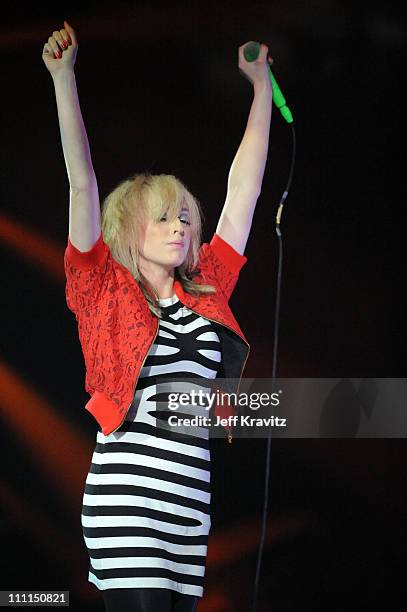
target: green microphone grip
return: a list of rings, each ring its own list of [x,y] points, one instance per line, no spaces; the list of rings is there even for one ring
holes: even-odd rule
[[[272,85],[273,97],[273,102],[280,111],[284,119],[289,123],[293,123],[293,118],[290,110],[286,104],[286,101],[276,80],[268,64],[268,70]],[[245,45],[243,53],[246,61],[251,62],[257,60],[260,50],[260,43],[252,41]]]

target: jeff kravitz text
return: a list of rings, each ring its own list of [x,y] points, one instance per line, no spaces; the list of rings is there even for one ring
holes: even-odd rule
[[[186,426],[199,427],[224,426],[236,426],[239,424],[240,426],[257,427],[286,427],[286,418],[284,418],[273,416],[263,418],[239,415],[232,415],[228,417],[218,417],[213,418],[205,416],[184,417],[180,417],[173,413],[168,419],[168,424],[171,426]]]

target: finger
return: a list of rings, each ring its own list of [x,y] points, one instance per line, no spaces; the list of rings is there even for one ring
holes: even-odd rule
[[[43,47],[43,55],[49,56],[55,59],[54,57],[54,53],[51,47],[48,43],[45,43]]]
[[[64,27],[66,30],[71,39],[71,42],[76,45],[77,44],[77,40],[76,35],[74,30],[69,23],[65,20],[64,21]]]
[[[261,44],[261,45],[258,59],[261,61],[265,61],[268,54],[268,47],[266,44],[262,43]]]
[[[58,31],[54,31],[53,34],[53,38],[55,39],[62,51],[66,49],[68,47],[68,43],[65,42],[62,37],[60,32]]]
[[[55,39],[52,36],[48,38],[48,43],[50,46],[54,54],[54,57],[62,58],[62,53],[58,47],[58,45]]]
[[[72,42],[69,35],[65,29],[64,28],[60,30],[61,36],[63,40],[64,40],[67,45],[68,46],[72,44]]]

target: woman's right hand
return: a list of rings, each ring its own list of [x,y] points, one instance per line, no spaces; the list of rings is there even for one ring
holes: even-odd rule
[[[75,32],[68,22],[64,21],[64,28],[60,30],[55,30],[44,45],[43,49],[42,58],[47,68],[53,77],[63,70],[73,70],[76,58],[78,46],[77,40]]]

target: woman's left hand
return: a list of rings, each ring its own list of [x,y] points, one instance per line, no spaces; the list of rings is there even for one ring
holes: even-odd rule
[[[268,71],[267,64],[272,65],[273,59],[269,54],[267,45],[261,43],[258,59],[251,62],[246,61],[243,52],[247,42],[238,48],[238,66],[241,73],[254,85],[259,82],[266,80],[270,81],[270,77]]]

